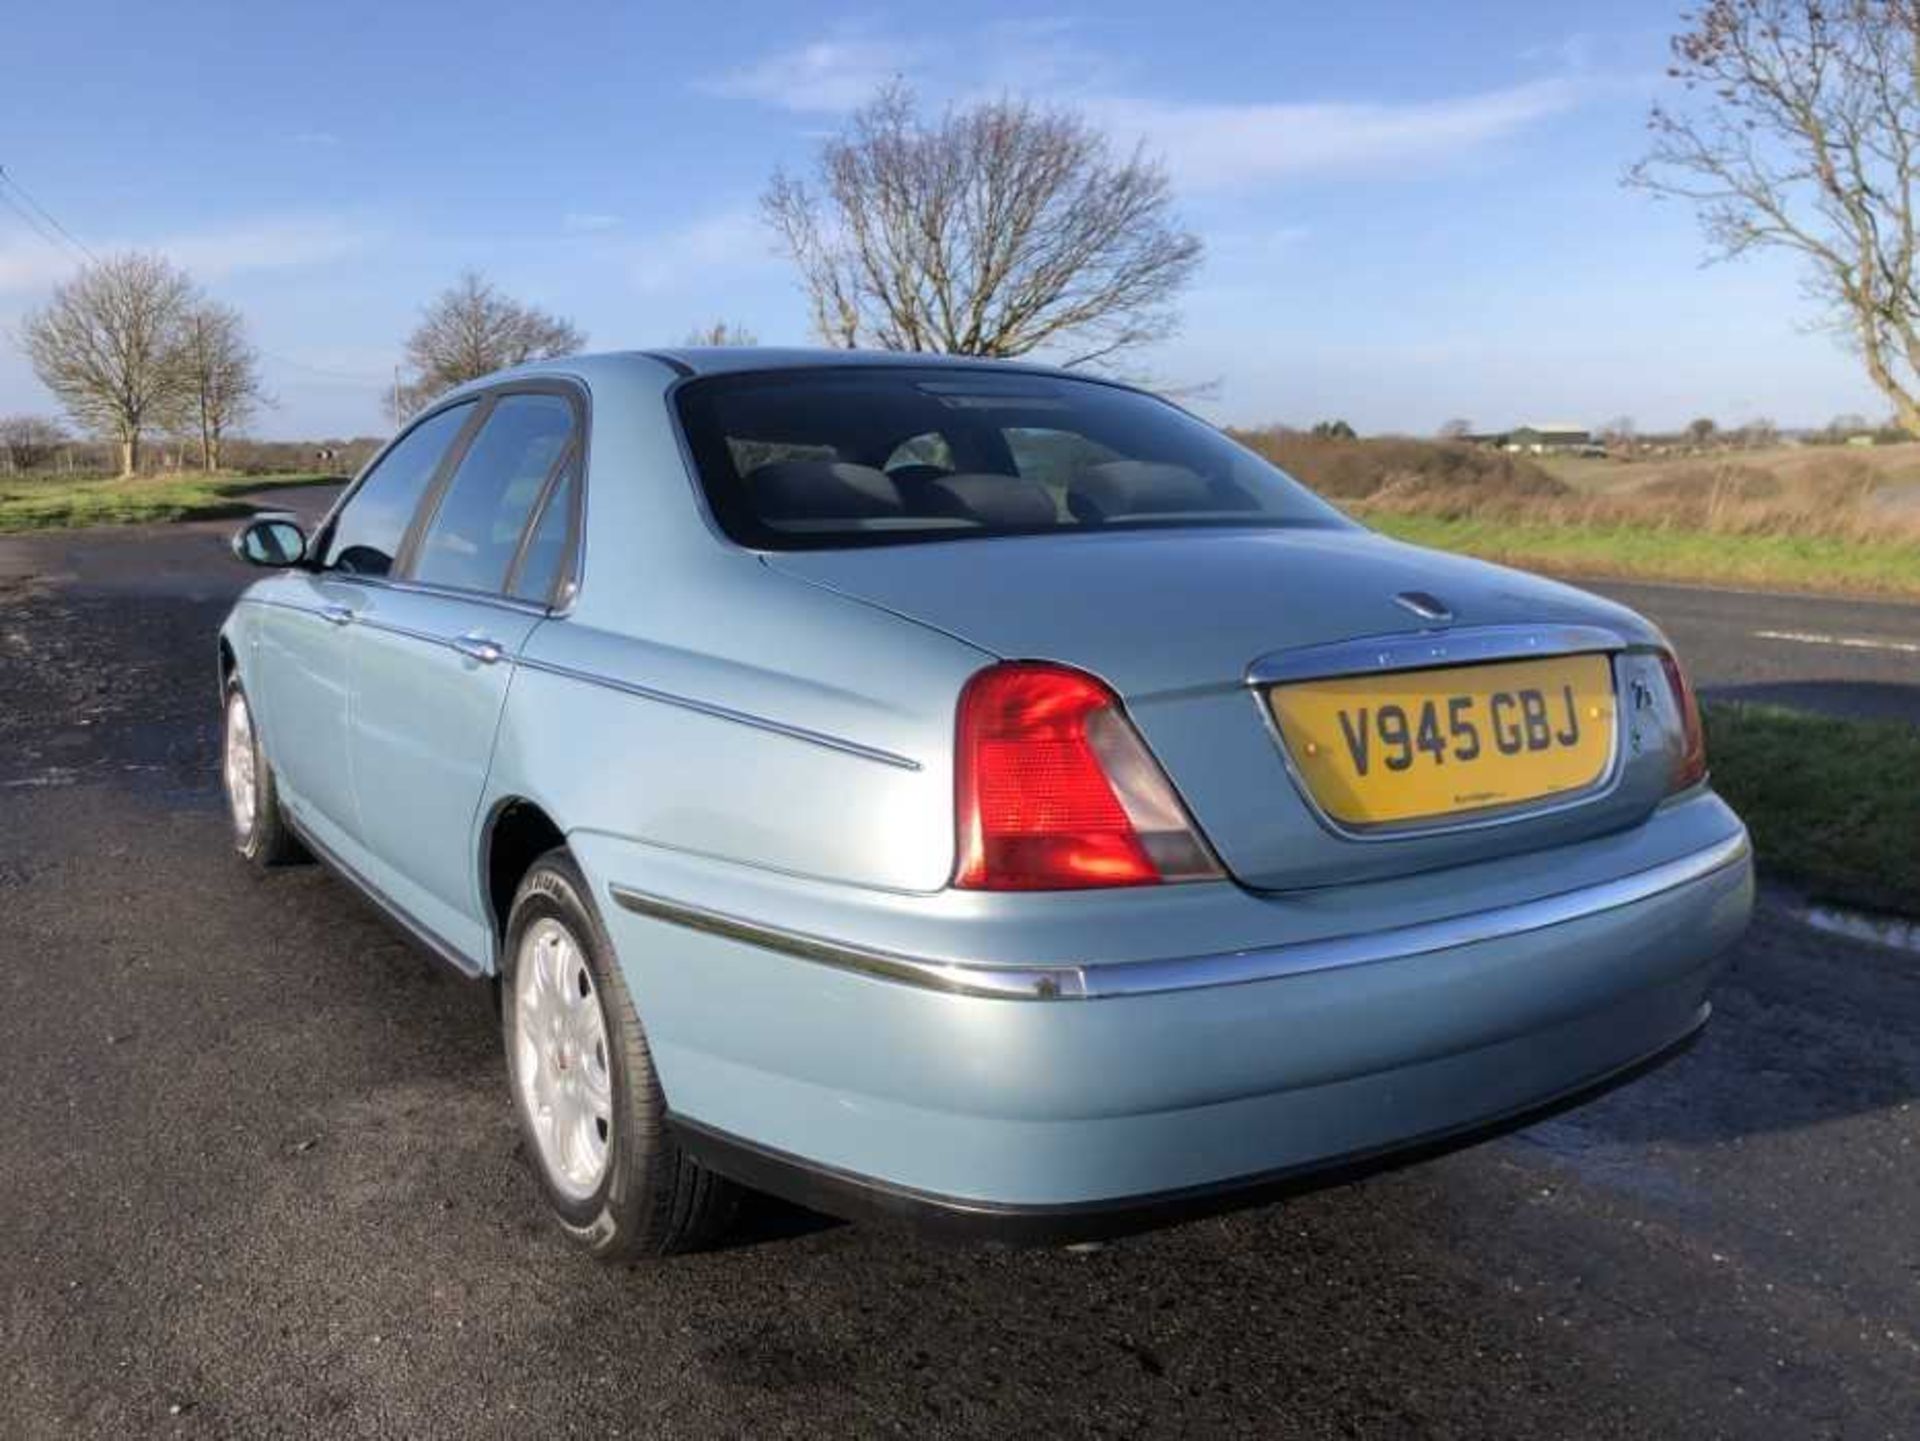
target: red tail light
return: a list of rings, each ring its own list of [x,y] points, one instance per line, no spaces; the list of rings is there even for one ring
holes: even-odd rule
[[[1707,763],[1703,725],[1696,695],[1688,678],[1676,656],[1670,651],[1661,651],[1660,660],[1682,724],[1682,751],[1675,763],[1671,780],[1671,790],[1680,791],[1698,783],[1707,776]]]
[[[956,785],[958,836],[957,887],[988,890],[1036,890],[1141,885],[1218,876],[1219,870],[1173,789],[1125,717],[1114,694],[1095,678],[1067,667],[1042,663],[1006,663],[984,670],[968,684],[959,704]]]

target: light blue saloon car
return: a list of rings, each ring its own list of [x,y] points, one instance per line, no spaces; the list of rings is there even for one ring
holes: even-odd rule
[[[745,350],[613,354],[542,363],[477,381],[438,400],[370,463],[313,536],[264,516],[235,536],[236,553],[273,571],[246,590],[220,633],[225,784],[239,850],[261,865],[318,855],[452,966],[498,987],[511,1095],[550,1204],[569,1233],[603,1256],[666,1252],[713,1238],[745,1184],[841,1214],[887,1213],[1018,1240],[1100,1235],[1288,1190],[1463,1142],[1595,1093],[1673,1054],[1700,1031],[1717,962],[1748,921],[1753,883],[1744,827],[1709,788],[1694,695],[1660,632],[1628,610],[1559,584],[1380,538],[1180,408],[1129,387],[1040,368],[908,356]]]

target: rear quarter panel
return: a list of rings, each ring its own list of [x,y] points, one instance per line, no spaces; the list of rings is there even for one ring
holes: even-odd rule
[[[945,885],[953,866],[951,735],[955,701],[964,680],[989,659],[983,653],[917,626],[774,574],[745,554],[719,557],[697,579],[685,569],[628,625],[615,630],[577,617],[546,622],[530,638],[509,694],[490,780],[490,807],[517,796],[538,802],[565,831],[609,835],[757,869],[892,891],[931,892]],[[642,876],[607,876],[597,881],[644,885]]]

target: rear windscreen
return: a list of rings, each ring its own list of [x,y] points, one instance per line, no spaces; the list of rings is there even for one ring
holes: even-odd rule
[[[1176,407],[1136,391],[1090,381],[957,369],[806,369],[709,378],[689,383],[678,394],[679,411],[712,511],[735,541],[761,549],[801,549],[1099,529],[1221,526],[1343,527],[1351,523],[1279,470]]]

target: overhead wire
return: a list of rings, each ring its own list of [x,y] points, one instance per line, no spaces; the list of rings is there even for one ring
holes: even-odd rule
[[[55,248],[76,252],[90,263],[98,263],[98,257],[32,195],[4,165],[0,165],[0,203],[4,203],[40,238]],[[322,377],[385,387],[389,381],[383,376],[334,370],[318,366],[272,351],[256,347],[261,358]]]

